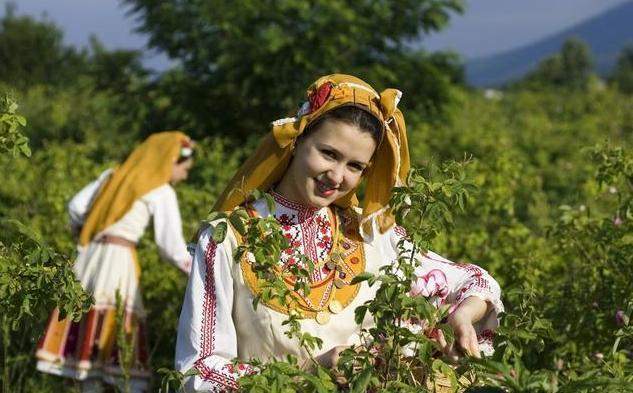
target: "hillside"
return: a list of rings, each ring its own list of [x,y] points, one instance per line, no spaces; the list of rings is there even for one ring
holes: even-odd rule
[[[633,43],[633,1],[629,1],[583,22],[533,43],[494,55],[467,61],[466,66],[467,81],[476,86],[495,86],[520,77],[537,65],[544,58],[558,51],[565,40],[571,37],[578,37],[590,45],[598,72],[605,75],[613,66],[622,47],[628,43]]]

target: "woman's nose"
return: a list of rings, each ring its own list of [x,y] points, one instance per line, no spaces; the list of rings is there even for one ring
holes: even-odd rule
[[[339,185],[343,182],[344,176],[344,166],[342,165],[335,165],[326,172],[328,181],[334,185]]]

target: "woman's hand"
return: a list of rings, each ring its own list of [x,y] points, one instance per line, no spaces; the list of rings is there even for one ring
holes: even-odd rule
[[[329,369],[335,368],[335,367],[338,362],[341,353],[350,346],[340,345],[332,348],[326,352],[316,357],[317,362],[323,367]]]
[[[477,357],[475,358],[480,358],[480,354],[477,335],[473,325],[474,322],[467,316],[455,313],[449,317],[448,322],[453,329],[455,337],[453,348],[456,345],[459,350],[467,355]]]
[[[437,342],[439,343],[443,353],[452,361],[456,361],[464,354],[478,358],[480,358],[480,354],[477,336],[473,324],[480,320],[486,313],[488,309],[488,303],[477,297],[469,297],[461,303],[459,307],[448,318],[448,323],[452,328],[455,335],[455,341],[449,346],[441,330],[437,331]]]

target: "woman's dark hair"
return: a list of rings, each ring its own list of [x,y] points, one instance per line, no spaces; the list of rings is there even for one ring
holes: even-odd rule
[[[306,137],[321,126],[326,120],[337,120],[359,128],[361,131],[369,133],[376,143],[376,146],[380,145],[383,133],[383,126],[380,120],[367,111],[356,106],[349,105],[347,106],[341,106],[329,111],[324,114],[311,124],[309,126],[302,135],[302,137]]]

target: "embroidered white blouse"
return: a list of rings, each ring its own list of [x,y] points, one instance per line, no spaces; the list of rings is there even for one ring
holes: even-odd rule
[[[247,366],[239,363],[234,366],[231,360],[245,361],[255,358],[262,360],[274,358],[281,359],[290,354],[297,356],[300,361],[308,356],[296,342],[283,333],[288,329],[281,324],[288,316],[262,304],[254,309],[252,303],[253,295],[238,263],[232,258],[239,243],[229,226],[228,234],[222,243],[217,244],[212,240],[209,228],[200,235],[179,321],[175,363],[178,370],[182,372],[195,368],[199,374],[187,378],[185,384],[186,391],[218,392],[237,389],[240,376],[253,371]],[[421,262],[416,271],[417,280],[412,286],[411,294],[433,297],[439,303],[448,303],[455,306],[468,297],[476,296],[492,304],[490,312],[475,325],[483,352],[492,352],[492,331],[497,325],[497,314],[503,311],[499,287],[495,280],[482,269],[472,264],[456,264],[430,251],[424,255],[416,255]],[[317,209],[300,205],[273,193],[276,206],[274,216],[282,225],[282,231],[293,247],[319,264],[327,258],[333,244],[328,208]],[[341,312],[332,315],[329,323],[322,325],[311,319],[301,319],[301,330],[323,339],[321,354],[338,345],[359,344],[360,326],[354,322],[354,309],[373,297],[376,289],[363,282],[356,296]],[[396,227],[382,234],[377,230],[363,236],[363,247],[366,272],[378,273],[380,267],[395,261],[398,256],[398,242],[407,236],[402,228]],[[253,206],[262,218],[271,215],[264,201],[257,201]],[[295,262],[291,252],[281,258],[282,267]],[[325,272],[315,269],[311,275],[317,282]],[[373,323],[371,316],[367,315],[361,327],[368,328]]]
[[[158,247],[160,255],[180,269],[188,273],[190,271],[192,258],[187,249],[182,230],[182,224],[176,191],[167,183],[152,190],[135,201],[129,211],[119,220],[104,230],[102,233],[121,237],[136,243],[143,234],[153,216],[154,239]],[[101,174],[97,179],[86,186],[75,195],[68,204],[68,209],[72,231],[79,231],[98,191],[113,171],[109,169]]]

